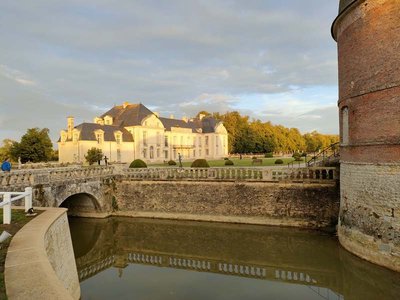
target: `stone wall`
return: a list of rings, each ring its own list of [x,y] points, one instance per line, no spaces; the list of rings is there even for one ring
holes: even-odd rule
[[[400,165],[383,165],[342,163],[341,168],[341,200],[339,237],[340,241],[348,250],[357,254],[365,259],[375,262],[392,269],[400,271],[400,169]]]
[[[80,299],[80,288],[67,217],[66,209],[62,208],[49,208],[44,212],[36,217],[21,229],[13,238],[9,247],[5,264],[5,282],[8,299],[28,300],[35,299]]]
[[[312,228],[328,227],[336,224],[339,207],[339,197],[338,188],[333,184],[309,184],[293,183],[289,184],[244,182],[175,182],[153,181],[122,181],[117,183],[116,202],[117,210],[114,214],[119,215],[160,218],[197,220],[257,224],[307,227]]]

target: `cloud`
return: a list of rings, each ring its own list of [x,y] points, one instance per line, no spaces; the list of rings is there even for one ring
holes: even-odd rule
[[[36,86],[36,82],[32,80],[28,79],[28,76],[19,70],[13,69],[5,65],[0,65],[0,75],[6,78],[13,80],[18,83],[22,85],[31,86]]]
[[[279,96],[285,93],[289,95],[299,89],[308,89],[320,94],[322,86],[330,94],[337,86],[336,46],[330,35],[330,25],[337,12],[337,3],[333,1],[307,0],[284,0],[280,1],[172,0],[167,2],[151,0],[121,0],[116,4],[107,0],[70,1],[52,0],[8,1],[0,5],[0,33],[2,40],[0,51],[0,88],[0,102],[7,105],[7,110],[18,114],[23,121],[14,129],[12,138],[18,138],[29,127],[46,125],[55,135],[65,126],[64,118],[72,113],[79,120],[90,120],[104,110],[124,101],[141,102],[163,114],[191,115],[200,110],[221,111],[236,109],[249,112],[251,116],[264,118],[275,115],[274,122],[284,124],[290,120],[286,110],[301,114],[327,103],[317,99],[304,111],[305,101],[296,106]],[[246,95],[268,95],[256,106],[246,107],[249,101]],[[0,139],[4,138],[14,126],[5,122],[0,131]],[[277,109],[277,102],[285,102],[287,110]],[[322,122],[314,124],[322,131],[328,129]],[[41,118],[32,118],[32,112],[39,113]]]

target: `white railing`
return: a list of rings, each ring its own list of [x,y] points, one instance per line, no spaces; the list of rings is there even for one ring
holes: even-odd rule
[[[3,209],[3,224],[10,224],[11,222],[11,203],[24,198],[25,206],[25,212],[29,212],[27,211],[32,208],[32,189],[31,187],[27,187],[24,192],[0,192],[0,196],[2,196],[3,200],[0,204],[0,205]]]

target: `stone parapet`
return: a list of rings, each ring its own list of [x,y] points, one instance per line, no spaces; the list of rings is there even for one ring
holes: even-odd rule
[[[8,299],[28,300],[35,299],[80,299],[80,288],[72,244],[67,218],[66,209],[62,208],[49,208],[26,225],[14,236],[8,249],[5,265],[5,280],[7,295]]]

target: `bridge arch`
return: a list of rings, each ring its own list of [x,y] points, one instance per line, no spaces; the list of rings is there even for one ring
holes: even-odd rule
[[[85,192],[79,192],[81,193],[76,193],[69,196],[62,201],[59,205],[59,207],[63,207],[68,209],[68,216],[80,216],[86,213],[95,213],[101,211],[101,206],[99,202],[95,196],[89,193]]]

